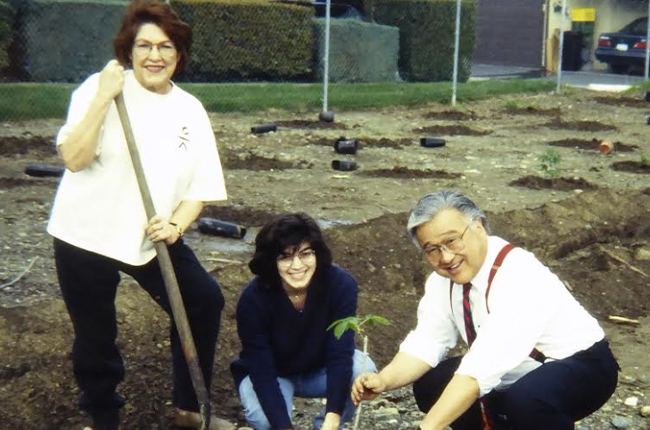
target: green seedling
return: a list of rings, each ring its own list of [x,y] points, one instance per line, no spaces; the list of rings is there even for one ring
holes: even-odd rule
[[[561,159],[559,152],[555,148],[550,148],[542,155],[541,155],[539,159],[540,163],[540,168],[545,176],[552,178],[556,178],[559,174],[559,166]]]
[[[516,101],[511,100],[505,102],[504,106],[506,110],[517,110],[521,109],[522,106]]]
[[[650,160],[646,154],[642,152],[640,155],[640,161],[642,165],[646,166],[650,165]]]
[[[335,321],[326,329],[329,330],[333,329],[335,337],[339,340],[349,329],[362,336],[363,341],[363,350],[362,375],[366,370],[366,363],[368,344],[368,337],[366,334],[366,330],[377,325],[390,325],[391,323],[388,319],[374,314],[367,314],[366,316],[360,319],[358,316],[354,316],[341,319]],[[358,428],[361,412],[362,405],[360,403],[356,412],[353,430],[357,430]]]

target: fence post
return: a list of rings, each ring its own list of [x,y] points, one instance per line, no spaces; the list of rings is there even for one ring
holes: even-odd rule
[[[563,63],[563,56],[564,34],[564,29],[566,9],[566,0],[562,0],[562,6],[560,26],[560,34],[558,58],[558,66],[557,79],[556,92],[559,93],[560,91],[561,79]]]
[[[325,41],[323,65],[323,113],[328,112],[328,88],[329,60],[330,31],[331,0],[326,0],[325,30]]]
[[[454,54],[453,72],[452,93],[452,98],[451,102],[452,106],[456,106],[457,86],[458,74],[459,52],[460,21],[461,9],[461,0],[457,0],[456,14],[455,31]]]
[[[646,81],[648,80],[648,69],[650,66],[650,0],[648,3],[648,21],[646,24],[648,27],[645,37],[645,71],[643,75],[643,80]]]

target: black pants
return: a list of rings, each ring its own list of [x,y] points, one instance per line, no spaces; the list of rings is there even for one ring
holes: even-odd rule
[[[485,396],[484,401],[497,429],[510,430],[567,430],[574,429],[574,423],[597,410],[609,399],[615,390],[618,378],[618,365],[606,341],[602,340],[588,349],[561,360],[547,362],[535,370],[527,374],[503,392],[493,391]],[[458,368],[462,357],[454,357],[444,361],[415,382],[413,388],[416,401],[421,411],[428,412],[440,396]],[[455,430],[481,430],[480,406],[477,401],[450,426]]]
[[[171,310],[157,258],[142,266],[132,266],[76,247],[55,238],[54,243],[55,259],[60,286],[75,332],[75,337],[72,354],[74,375],[81,389],[80,407],[90,413],[96,429],[116,429],[119,424],[119,409],[124,405],[124,399],[116,393],[116,386],[124,379],[124,367],[121,355],[116,345],[117,331],[115,301],[117,287],[120,281],[120,271],[132,276],[170,316]],[[205,271],[190,248],[179,239],[169,250],[198,354],[199,361],[207,387],[210,386],[216,344],[224,301],[219,285],[210,274]],[[173,405],[185,410],[198,411],[199,407],[182,349],[177,331],[172,319],[170,335],[173,364]]]

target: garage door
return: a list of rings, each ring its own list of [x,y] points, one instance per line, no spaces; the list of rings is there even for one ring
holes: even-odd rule
[[[478,0],[477,17],[477,48],[474,55],[474,63],[529,67],[538,68],[542,67],[542,56],[544,20],[544,14],[543,10],[544,0]]]

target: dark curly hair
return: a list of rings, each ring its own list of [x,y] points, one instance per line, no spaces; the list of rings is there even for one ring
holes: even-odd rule
[[[132,50],[136,35],[143,24],[151,23],[161,28],[173,43],[178,53],[178,62],[176,67],[175,74],[183,70],[188,59],[189,51],[192,41],[192,31],[190,26],[181,20],[174,10],[166,3],[156,0],[133,0],[125,13],[119,30],[113,41],[115,55],[120,64],[125,67],[130,67],[132,63]]]
[[[314,219],[303,213],[291,213],[276,216],[263,227],[256,236],[255,245],[256,249],[249,265],[252,272],[259,277],[263,284],[269,288],[281,288],[281,280],[277,266],[277,259],[287,247],[297,247],[301,244],[307,242],[315,252],[317,264],[314,278],[311,283],[315,281],[320,284],[329,271],[332,264],[332,255],[323,238],[321,230]]]

